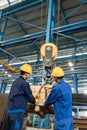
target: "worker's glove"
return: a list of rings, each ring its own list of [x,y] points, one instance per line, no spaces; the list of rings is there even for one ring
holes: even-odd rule
[[[46,99],[44,99],[43,102],[44,105],[46,100]]]
[[[40,95],[37,93],[38,94],[33,94],[33,95],[35,99],[39,99]]]
[[[45,84],[44,89],[52,89],[53,86],[51,85],[46,85]]]
[[[39,103],[39,99],[35,99],[35,105],[38,105]]]

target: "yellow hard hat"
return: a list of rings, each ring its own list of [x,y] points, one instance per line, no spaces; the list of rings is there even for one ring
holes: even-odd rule
[[[63,77],[64,76],[64,72],[62,68],[60,67],[55,67],[53,70],[51,75],[54,77]]]
[[[22,71],[26,72],[30,74],[32,74],[32,69],[31,65],[27,64],[25,64],[21,66],[20,69]]]

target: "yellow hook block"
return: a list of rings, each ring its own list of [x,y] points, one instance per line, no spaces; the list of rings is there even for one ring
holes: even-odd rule
[[[48,49],[52,48],[52,60],[54,60],[57,56],[58,49],[56,45],[52,43],[46,43],[42,45],[40,51],[42,58],[45,58],[46,56],[46,49]]]

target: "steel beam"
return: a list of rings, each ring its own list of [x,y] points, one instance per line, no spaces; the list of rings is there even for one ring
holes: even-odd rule
[[[0,23],[1,25],[2,15],[2,11],[0,9]]]
[[[10,3],[10,0],[7,0],[7,1],[10,6],[11,1]]]
[[[1,25],[1,21],[2,21],[2,11],[0,10],[0,25]],[[2,38],[2,33],[1,33],[1,29],[0,29],[0,39]],[[1,41],[1,40],[0,40]]]
[[[3,79],[1,85],[0,89],[0,93],[5,93],[7,82],[5,78],[4,81]]]
[[[0,41],[2,41],[4,37],[4,35],[6,28],[7,23],[7,19],[4,19],[4,20],[1,30],[1,34]]]
[[[38,10],[39,12],[39,8],[40,9],[45,5],[46,1],[43,1],[43,5],[42,3],[40,7],[40,3],[37,8],[34,9],[29,12],[28,12],[25,14],[18,15],[18,16],[25,15],[24,17],[23,16],[24,22],[28,22],[27,21],[26,17],[27,15],[27,17],[29,20],[28,15],[29,17],[33,14]],[[40,18],[42,17],[38,17],[38,19]],[[32,19],[35,20],[37,19]],[[16,24],[15,27],[17,26]],[[11,25],[10,28],[12,27]],[[5,16],[7,16],[6,14]],[[30,21],[32,21],[31,19]],[[25,21],[25,19],[26,19],[26,20]],[[21,22],[21,24],[22,24],[22,23]],[[12,30],[13,30],[13,29],[12,28]]]
[[[85,70],[80,70],[68,71],[65,72],[66,76],[68,73],[68,75],[75,74],[81,74],[85,73],[83,74],[87,73],[87,69]]]
[[[36,44],[35,43],[39,40],[41,39],[39,38],[36,39],[32,41],[34,42],[30,42],[32,43],[27,46],[21,51],[20,52],[19,54],[22,53],[26,52],[31,46],[34,46],[37,51],[38,51],[38,48]]]
[[[77,74],[74,74],[74,89],[77,94],[78,92],[78,80],[77,82],[78,78],[77,80]],[[77,64],[76,57],[77,59],[76,54],[76,43],[74,46],[74,64],[75,66]]]
[[[74,85],[74,92],[77,93],[78,93],[78,83],[77,79],[78,81],[77,77],[77,73],[76,72],[73,76],[75,77],[73,77]]]
[[[87,29],[87,20],[82,20],[84,21],[77,22],[70,24],[58,27],[52,29],[50,30],[55,32],[58,31],[61,33],[66,34],[73,34],[79,32],[86,31]],[[27,28],[26,30],[33,29],[31,28]],[[17,31],[16,33],[18,33]],[[10,35],[9,33],[8,35]],[[38,26],[39,26],[39,25],[38,24]]]
[[[52,1],[54,0],[49,0],[48,13],[47,24],[46,37],[46,43],[49,43],[50,41],[50,35],[51,31],[50,33],[51,29],[51,22],[52,10]]]
[[[0,47],[0,50],[13,57],[15,56],[13,55]]]
[[[44,34],[44,31],[39,32],[30,34],[20,37],[8,40],[0,42],[0,46],[3,47],[10,45],[8,46],[13,45],[16,43],[17,45],[18,43],[22,44],[20,43],[24,44],[21,42],[25,42],[27,40],[31,40],[41,37],[41,34]]]
[[[51,29],[51,31],[54,31],[55,34],[58,30],[60,33],[66,34],[69,35],[67,34],[72,34],[84,31],[87,31],[87,20],[82,20],[84,21],[77,22],[63,26],[62,26],[55,28]],[[27,28],[26,30],[32,29],[32,26],[31,28]],[[16,27],[14,25],[14,28],[12,30]],[[7,34],[5,35],[9,35],[11,34]],[[20,32],[15,32],[18,33]],[[22,23],[21,22],[21,24],[22,24]],[[39,25],[38,24],[38,26],[39,26]],[[44,30],[45,30],[45,29],[44,28]],[[13,32],[13,34],[14,34],[14,33]]]
[[[53,0],[52,3],[52,14],[51,18],[52,16],[51,21],[51,34],[50,38],[52,43],[56,43],[56,36],[53,32],[52,29],[55,28],[56,22],[56,4],[57,6],[56,0]]]
[[[57,57],[54,63],[56,64],[62,61],[66,61],[66,62],[70,60],[74,60],[74,56],[72,55],[69,55],[65,56]],[[79,54],[77,55],[76,53],[77,60],[82,59],[80,58],[87,59],[87,54]],[[37,63],[37,59],[36,61],[33,61],[31,62],[32,61],[28,61],[26,62],[32,65],[36,65]],[[87,70],[83,70],[85,71],[81,70],[81,74],[83,71],[83,73],[87,73]],[[42,65],[42,61],[40,60],[38,64]],[[70,72],[72,72],[73,75],[73,72],[74,72],[78,73],[75,71],[71,71]],[[69,75],[70,73],[68,71],[68,73]],[[21,65],[20,63],[19,65]],[[12,66],[14,66],[13,64]],[[33,54],[32,53],[32,55],[33,55]],[[28,54],[28,56],[29,56],[29,55]],[[22,62],[22,64],[23,64],[23,63]],[[79,71],[79,70],[78,69],[78,71]]]
[[[28,8],[39,4],[40,2],[41,4],[41,0],[36,0],[38,1],[35,0],[31,1],[33,0],[29,0],[22,2],[13,6],[9,8],[4,9],[3,12],[5,15],[11,15],[9,14],[15,13]],[[42,0],[45,1],[47,0]]]
[[[26,36],[27,34],[27,32],[19,21],[16,21],[16,22],[22,30],[23,31]],[[16,14],[12,14],[12,15],[14,19],[18,20],[16,16],[14,15]]]
[[[62,22],[75,12],[79,9],[85,5],[85,3],[82,3],[82,4],[74,9],[67,15],[58,22],[61,23]]]
[[[38,11],[45,5],[46,2],[44,0],[42,5],[42,7],[39,4],[38,7],[26,13],[26,14],[25,13],[20,15],[18,15],[18,18],[19,16],[24,15],[23,20],[24,20],[24,22],[27,22],[27,19],[29,20],[29,17],[31,17],[32,15]],[[14,27],[13,26],[10,26],[11,29],[7,32],[7,34],[5,34],[5,36],[8,35],[16,28],[16,26],[18,26],[18,24],[22,26],[22,23],[20,23],[17,21],[17,23],[19,23],[17,24]],[[27,31],[28,28],[26,30],[23,29],[24,31]],[[39,17],[38,19],[42,17]],[[29,27],[29,29],[32,29]],[[14,14],[12,13],[13,16]],[[23,28],[23,27],[20,27]],[[32,21],[30,20],[32,22]],[[26,32],[25,33],[26,34]],[[15,18],[15,17],[14,17]],[[16,18],[17,19],[17,18]],[[26,18],[27,18],[27,19]],[[34,20],[35,20],[35,19]],[[9,29],[9,28],[8,28]],[[17,32],[16,33],[17,33]]]
[[[8,40],[7,40],[0,42],[0,46],[2,47],[3,46],[4,47],[10,45],[8,46],[13,45],[18,43],[23,44],[22,42],[26,41],[27,40],[32,40],[36,38],[38,38],[42,36],[41,34],[43,34],[43,36],[46,36],[46,31],[39,31],[41,32],[34,33],[20,37]],[[81,27],[82,26],[84,25],[84,27],[87,31],[87,23],[86,25],[87,21],[87,20],[83,20],[85,21],[75,22],[75,23],[64,26],[62,26],[57,28],[51,29],[55,32],[53,33],[57,33],[58,30],[59,34],[61,31],[61,35],[65,35],[62,33],[65,33],[66,29],[68,33],[75,29],[76,30],[80,30]],[[78,39],[75,38],[74,40],[83,42],[84,44],[84,42],[87,43],[87,41],[86,40],[82,40]],[[80,24],[81,26],[79,26]]]
[[[55,31],[57,30],[59,33],[63,33],[63,34],[72,34],[76,32],[80,32],[80,30],[82,31],[82,30],[84,31],[87,30],[87,20],[82,20],[83,21],[75,22],[75,23],[71,23],[72,24],[64,25],[64,26],[61,26],[53,29]],[[84,29],[84,30],[83,30]]]
[[[64,18],[66,17],[66,15],[63,8],[62,1],[60,0],[60,6],[62,14]],[[66,22],[64,23],[69,24],[67,18],[63,20]]]
[[[8,16],[3,15],[3,17],[9,20],[15,21],[21,23],[19,24],[24,24],[32,26],[39,29],[43,30],[45,29],[41,27],[31,23],[19,20]]]
[[[64,34],[58,32],[57,34],[59,34],[61,36],[68,37],[66,38],[72,39],[76,41],[83,42],[83,43],[87,43],[87,41],[82,40],[77,38],[73,36],[71,36]],[[54,33],[55,33],[55,32],[54,31]]]

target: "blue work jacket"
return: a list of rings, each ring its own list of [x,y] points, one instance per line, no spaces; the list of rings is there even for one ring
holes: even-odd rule
[[[46,106],[48,106],[53,104],[54,108],[55,118],[58,120],[68,118],[72,118],[72,95],[71,86],[62,79],[61,81],[60,79],[60,82],[53,86],[53,87],[45,103]]]
[[[19,109],[25,110],[26,108],[27,102],[34,103],[35,103],[35,99],[32,94],[32,92],[30,88],[29,83],[27,83],[25,79],[21,76],[13,82],[10,92],[8,100],[8,110],[21,110]]]

